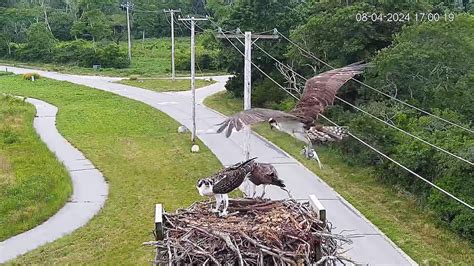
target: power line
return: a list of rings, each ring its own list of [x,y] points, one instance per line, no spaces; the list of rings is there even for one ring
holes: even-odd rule
[[[427,179],[416,173],[407,167],[398,162],[361,139],[348,131],[349,135],[358,141],[371,149],[380,155],[394,163],[423,181],[428,184],[432,187],[437,189],[458,202],[474,211],[474,207],[470,205],[464,201],[458,198],[447,191],[438,186]],[[251,62],[258,70],[273,82],[279,87],[291,95],[295,99],[299,100],[299,98],[294,95],[281,85],[272,78],[262,70],[256,66],[253,62]],[[223,34],[226,38],[232,45],[236,49],[243,55],[243,53],[231,42],[229,38],[226,37],[226,34]],[[324,116],[320,114],[320,116],[327,120],[329,122],[336,126],[338,126],[337,124]],[[211,20],[210,20],[212,24],[217,24]]]
[[[396,101],[411,108],[415,109],[420,112],[438,119],[452,125],[462,129],[471,132],[469,133],[474,133],[474,130],[472,130],[460,125],[438,116],[431,113],[413,105],[399,99],[382,91],[354,78],[352,78],[354,81],[364,86]],[[335,69],[336,68],[314,55],[313,53],[305,49],[298,44],[279,32],[279,35],[292,44],[297,47],[300,51],[304,52],[311,57],[321,63],[333,69]]]
[[[465,162],[471,165],[474,165],[474,163],[464,158],[450,152],[421,138],[394,125],[356,106],[350,103],[336,95],[335,98],[348,105],[365,114],[370,116],[375,119],[399,131],[428,145],[438,150],[456,158]],[[290,67],[284,64],[266,51],[257,44],[253,44],[268,56],[282,66],[293,72],[293,73],[306,81],[308,80],[303,76],[295,71]]]
[[[431,186],[435,188],[464,205],[474,211],[474,207],[465,202],[442,188],[413,171],[387,155],[373,147],[369,144],[364,141],[353,134],[349,132],[348,133],[349,135],[360,142],[374,151],[385,158],[389,160],[410,173],[414,175],[425,182]],[[323,115],[319,115],[329,122],[334,125],[340,127],[337,124]]]

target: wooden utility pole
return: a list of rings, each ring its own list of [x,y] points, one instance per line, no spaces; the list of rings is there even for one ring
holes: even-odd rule
[[[195,108],[196,104],[195,85],[195,25],[196,21],[205,21],[209,19],[207,18],[197,18],[193,17],[189,18],[190,17],[186,18],[181,18],[178,20],[183,21],[190,21],[191,25],[191,80],[192,102],[192,120],[193,122],[192,135],[191,139],[193,143],[194,144],[196,136],[196,115]]]
[[[171,54],[172,72],[172,79],[175,80],[175,49],[174,30],[174,14],[176,13],[180,13],[181,11],[181,9],[176,10],[172,9],[167,9],[169,10],[163,10],[165,14],[166,13],[170,13],[171,17],[171,37],[172,45]]]
[[[121,5],[122,8],[126,9],[127,21],[128,39],[128,56],[130,63],[132,59],[131,50],[131,37],[130,20],[130,10],[133,6],[134,5],[130,2],[128,2],[126,3]]]
[[[252,57],[251,53],[252,49],[252,44],[260,39],[277,39],[279,38],[277,30],[275,28],[273,34],[269,35],[261,34],[253,34],[250,32],[241,33],[240,29],[236,29],[236,34],[224,34],[220,28],[216,38],[224,38],[228,39],[233,38],[245,39],[244,70],[244,110],[251,109],[251,77]],[[246,160],[250,159],[250,129],[246,126],[245,131],[244,151]]]

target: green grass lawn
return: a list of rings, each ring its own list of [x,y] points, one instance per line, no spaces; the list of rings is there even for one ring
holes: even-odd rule
[[[73,233],[17,259],[13,264],[96,264],[100,265],[135,264],[145,265],[154,258],[153,250],[143,247],[141,242],[153,240],[151,232],[154,228],[154,204],[162,202],[168,211],[188,205],[193,201],[201,199],[195,188],[196,180],[212,173],[221,167],[219,160],[201,143],[201,152],[197,154],[190,153],[191,142],[189,134],[177,134],[179,124],[168,116],[147,105],[109,93],[65,82],[55,81],[43,78],[33,82],[24,80],[19,76],[0,76],[0,92],[33,97],[46,101],[57,106],[59,110],[57,125],[62,135],[85,154],[104,175],[109,183],[110,194],[103,210],[86,225]]]
[[[316,147],[323,165],[322,171],[314,161],[306,160],[300,153],[303,144],[295,140],[289,135],[269,129],[268,125],[257,125],[253,130],[271,141],[297,159],[326,182],[360,211],[411,257],[420,264],[441,265],[451,264],[474,265],[474,246],[469,241],[462,239],[452,232],[435,224],[436,219],[433,213],[420,207],[413,196],[382,184],[373,174],[370,168],[365,168],[348,165],[337,151],[328,147]],[[208,97],[205,101],[206,105],[226,115],[242,110],[242,100],[236,99],[225,92]]]
[[[174,81],[171,79],[141,79],[133,80],[126,79],[118,82],[123,84],[142,88],[151,90],[159,92],[172,91],[186,91],[191,89],[191,81],[186,79],[175,79]],[[215,81],[199,79],[196,79],[196,88],[200,88],[203,87],[208,86],[215,83]]]
[[[170,38],[160,38],[158,39],[146,39],[143,46],[141,40],[133,40],[132,51],[132,64],[127,68],[122,69],[106,68],[102,68],[98,71],[93,69],[92,66],[89,68],[81,67],[71,64],[50,64],[34,62],[21,62],[9,60],[0,60],[0,64],[6,64],[21,67],[31,67],[44,70],[75,74],[100,75],[107,76],[128,77],[132,75],[139,75],[142,77],[171,77],[171,42]],[[180,37],[175,39],[176,49],[176,55],[181,51],[189,51],[190,47],[190,38]],[[197,65],[196,76],[226,74],[221,71],[201,71]],[[189,71],[182,71],[176,70],[177,76],[189,76]],[[127,42],[121,42],[122,49],[127,49]],[[179,59],[177,55],[176,60],[176,64],[178,64]]]
[[[54,155],[38,137],[33,127],[33,122],[36,112],[33,106],[23,101],[12,97],[0,96],[0,242],[10,237],[25,231],[39,224],[55,213],[64,205],[72,190],[70,177],[61,163],[57,161]]]

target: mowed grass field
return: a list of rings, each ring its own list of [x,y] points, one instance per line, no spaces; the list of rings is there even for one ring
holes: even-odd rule
[[[139,79],[135,80],[125,79],[118,82],[123,84],[142,88],[159,92],[174,91],[186,91],[191,89],[191,81],[187,79],[174,79],[176,80],[168,79]],[[196,88],[200,88],[211,85],[215,83],[214,81],[201,79],[196,79]]]
[[[19,99],[7,96],[0,96],[0,242],[4,240],[27,230],[39,224],[55,213],[63,206],[72,191],[71,180],[64,167],[48,149],[36,133],[33,127],[33,120],[37,111],[33,106]],[[4,79],[0,75],[0,80]]]
[[[154,240],[151,232],[154,228],[154,204],[163,203],[168,212],[201,199],[195,188],[195,181],[220,169],[221,165],[212,153],[201,143],[201,152],[197,154],[190,153],[191,144],[190,135],[177,133],[178,123],[163,113],[144,104],[105,92],[65,82],[55,81],[43,78],[33,82],[24,80],[19,76],[0,77],[0,92],[38,98],[55,105],[59,108],[57,126],[62,135],[85,154],[104,175],[108,181],[110,193],[104,208],[84,227],[67,236],[16,259],[12,264],[99,264],[135,264],[145,265],[154,258],[154,251],[141,245],[145,241]]]
[[[28,63],[9,60],[0,60],[0,63],[16,66],[31,67],[39,69],[64,73],[108,76],[127,77],[134,75],[138,75],[141,77],[171,77],[171,38],[151,38],[144,41],[143,45],[141,40],[133,40],[132,51],[132,61],[129,67],[121,69],[109,68],[102,68],[97,71],[90,67],[82,67],[71,64],[55,64],[28,62]],[[181,53],[189,53],[190,49],[190,38],[184,37],[175,38],[176,54],[176,64],[178,64],[181,57],[177,56]],[[199,76],[205,75],[226,74],[218,71],[201,71],[199,64],[196,67],[196,75]],[[177,68],[176,72],[177,76],[190,76],[189,71],[181,71]],[[127,42],[120,42],[123,49],[127,49]]]
[[[299,153],[304,144],[285,134],[274,130],[270,130],[268,124],[256,125],[253,130],[274,143],[287,152],[320,177],[360,211],[402,249],[417,262],[423,265],[474,265],[474,248],[473,244],[443,227],[437,226],[433,214],[429,210],[420,208],[414,197],[402,191],[396,190],[381,183],[373,174],[370,168],[363,168],[348,165],[337,151],[329,146],[316,147],[324,168],[320,170],[317,163],[306,159]],[[243,109],[243,101],[233,97],[226,92],[222,92],[206,98],[204,104],[226,115],[232,114]]]

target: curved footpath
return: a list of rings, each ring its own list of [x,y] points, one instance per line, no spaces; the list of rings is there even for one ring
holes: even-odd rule
[[[416,263],[409,257],[349,203],[317,176],[306,168],[295,159],[270,142],[253,133],[250,140],[251,156],[257,156],[260,161],[272,163],[276,168],[295,198],[302,199],[307,199],[309,194],[315,194],[327,209],[327,215],[334,227],[333,232],[337,233],[342,232],[353,236],[353,245],[347,247],[346,256],[359,263],[370,264],[415,265]],[[8,71],[20,74],[31,72],[36,72],[45,77],[54,79],[67,81],[110,92],[145,103],[167,114],[185,126],[191,129],[191,101],[190,92],[166,92],[160,93],[134,87],[110,82],[118,79],[106,77],[93,77],[72,75],[13,67],[8,66]],[[243,159],[244,133],[237,132],[227,139],[224,134],[217,134],[215,125],[223,120],[224,116],[202,105],[203,100],[208,96],[223,90],[228,76],[212,77],[218,83],[196,90],[196,98],[198,103],[196,107],[197,127],[197,135],[204,144],[213,152],[223,165],[230,165]],[[274,199],[286,198],[286,193],[276,188],[268,188],[266,195]],[[6,66],[0,66],[0,71],[5,71]]]
[[[71,145],[58,131],[56,127],[56,116],[58,109],[54,106],[45,102],[36,99],[28,98],[26,101],[34,105],[37,111],[34,121],[34,128],[41,139],[56,156],[60,162],[64,164],[71,177],[73,184],[73,194],[67,203],[55,214],[43,223],[30,230],[0,242],[0,264],[57,239],[85,225],[94,215],[98,213],[105,203],[108,193],[108,186],[103,176],[85,156],[78,150]]]

